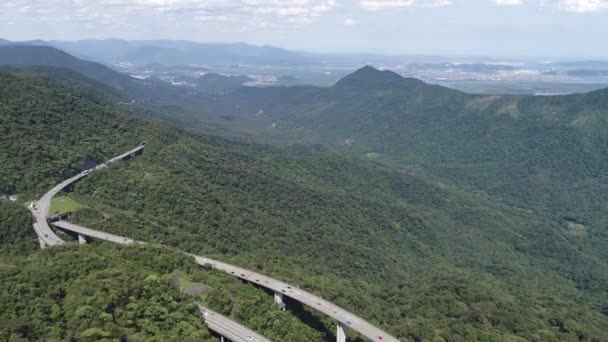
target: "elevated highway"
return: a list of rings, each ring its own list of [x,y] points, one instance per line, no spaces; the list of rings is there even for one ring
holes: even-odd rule
[[[47,220],[53,197],[66,188],[76,182],[85,177],[93,171],[105,168],[110,164],[134,155],[144,149],[145,145],[145,142],[135,148],[109,160],[93,168],[85,170],[78,174],[62,182],[51,189],[32,205],[31,209],[35,220],[33,227],[39,239],[41,248],[63,244],[65,242],[60,238],[58,237],[50,227]]]
[[[320,297],[289,284],[250,270],[206,257],[185,253],[194,259],[196,263],[206,268],[213,268],[224,272],[246,281],[271,290],[275,293],[275,300],[278,304],[282,304],[284,295],[321,312],[337,321],[336,334],[338,342],[344,342],[346,338],[345,328],[347,327],[366,337],[372,341],[381,342],[399,342],[396,338],[356,315]],[[89,237],[125,245],[136,243],[144,243],[124,237],[98,231],[78,225],[63,221],[57,221],[52,223],[57,228],[66,231]]]
[[[207,267],[212,267],[252,283],[274,291],[276,303],[281,304],[284,295],[321,312],[337,321],[337,329],[336,334],[339,341],[345,341],[345,327],[350,328],[373,341],[387,341],[394,342],[398,341],[395,337],[369,323],[365,320],[354,314],[320,297],[284,282],[275,279],[246,269],[223,262],[200,256],[188,254],[193,257],[198,264]]]
[[[208,328],[221,336],[223,341],[224,337],[234,342],[270,342],[270,340],[248,328],[234,321],[229,318],[198,304],[199,309]],[[74,233],[84,240],[86,237],[110,242],[123,245],[130,245],[135,243],[142,244],[146,243],[128,238],[95,230],[65,221],[55,221],[50,224],[59,229],[70,233]]]
[[[346,342],[345,326],[368,338],[372,341],[381,342],[399,342],[396,338],[366,321],[358,316],[340,307],[313,294],[262,274],[220,261],[187,253],[201,266],[214,268],[249,282],[273,291],[275,300],[280,307],[284,309],[283,297],[287,296],[320,312],[332,318],[337,322],[336,335],[338,342]],[[50,208],[52,198],[67,187],[85,177],[93,171],[105,168],[110,164],[127,158],[134,155],[144,149],[145,142],[135,148],[111,159],[106,162],[91,169],[86,170],[64,181],[50,190],[36,203],[32,205],[32,212],[35,218],[34,229],[39,238],[41,247],[61,245],[65,242],[56,235],[49,225],[47,218]],[[57,228],[67,232],[76,233],[81,243],[86,243],[86,237],[108,241],[119,244],[127,245],[135,243],[143,243],[132,239],[91,229],[64,221],[51,222]],[[217,313],[213,313],[211,325],[215,328],[225,330],[226,334],[245,331],[220,319]],[[243,341],[254,341],[248,337],[254,335],[243,335],[239,334],[240,338],[247,338]],[[218,324],[222,321],[226,324]]]
[[[271,342],[269,339],[234,321],[229,318],[207,308],[199,304],[199,309],[203,317],[205,323],[210,330],[214,331],[222,336],[227,338],[234,342]]]
[[[51,223],[52,225],[64,231],[69,232],[75,233],[79,236],[81,236],[107,241],[118,244],[129,245],[135,243],[142,243],[144,242],[139,242],[132,239],[108,233],[98,231],[88,228],[70,223],[66,221],[56,221]]]

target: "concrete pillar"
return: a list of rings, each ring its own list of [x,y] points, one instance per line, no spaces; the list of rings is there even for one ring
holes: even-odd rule
[[[46,245],[41,238],[38,238],[40,246],[40,249],[43,249],[47,247]]]
[[[337,325],[336,341],[339,342],[346,342],[346,335],[342,323],[338,322]]]
[[[283,300],[283,294],[281,293],[276,293],[275,291],[274,296],[274,300],[277,305],[279,308],[280,309],[284,311],[286,306],[286,305]]]
[[[78,238],[79,244],[85,244],[87,243],[86,238],[86,237],[80,234],[78,234]]]
[[[224,342],[224,337],[222,336],[220,336],[220,341],[223,342]]]

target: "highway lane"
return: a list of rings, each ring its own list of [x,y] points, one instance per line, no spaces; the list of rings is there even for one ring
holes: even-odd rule
[[[229,318],[211,310],[199,304],[197,304],[205,322],[209,329],[218,333],[234,342],[270,342],[270,340],[248,328],[234,321]]]
[[[35,204],[33,213],[35,217],[36,223],[34,227],[38,236],[46,245],[51,246],[59,245],[65,242],[55,234],[48,224],[47,219],[51,204],[52,198],[66,187],[87,175],[85,174],[81,173],[62,182],[54,187],[49,191],[39,200]]]
[[[145,142],[137,146],[137,147],[95,167],[84,171],[62,182],[54,187],[45,194],[37,201],[33,205],[31,209],[35,219],[33,227],[40,240],[47,246],[53,246],[65,243],[62,239],[58,237],[50,227],[47,221],[48,216],[51,205],[51,201],[57,194],[70,185],[83,178],[93,171],[107,167],[111,163],[121,160],[130,155],[136,153],[145,148]]]
[[[198,304],[201,313],[209,329],[218,333],[234,342],[270,342],[270,340],[248,328],[234,321],[229,318]],[[111,242],[124,245],[130,245],[135,243],[144,244],[144,242],[136,241],[132,239],[112,234],[99,231],[64,221],[55,221],[50,224],[60,229],[92,238]]]
[[[81,226],[70,223],[66,221],[56,221],[51,223],[54,226],[65,231],[69,231],[81,235],[93,238],[111,242],[119,244],[128,245],[135,243],[144,243],[142,242],[138,242],[132,239],[108,233],[98,231]]]
[[[196,263],[206,268],[211,267],[247,281],[272,290],[276,293],[280,293],[323,313],[341,323],[344,327],[348,327],[373,341],[380,342],[398,342],[398,339],[378,328],[356,315],[318,296],[291,285],[256,272],[220,261],[188,253],[184,254],[194,258]],[[63,221],[58,221],[52,223],[59,228],[83,235],[101,239],[121,244],[128,244],[138,242],[124,237],[105,233]],[[110,236],[111,240],[104,238]]]
[[[344,326],[352,329],[373,341],[385,341],[394,342],[398,341],[395,337],[369,323],[358,316],[340,307],[313,294],[262,274],[216,260],[186,253],[194,258],[198,264],[207,267],[212,267],[250,282],[272,290],[276,293],[289,297],[325,314],[333,318]],[[32,209],[36,222],[34,228],[41,241],[49,247],[65,243],[53,232],[48,223],[47,218],[52,198],[66,187],[86,176],[92,171],[101,169],[128,156],[136,153],[145,147],[145,142],[135,148],[111,159],[106,162],[91,169],[86,170],[54,187],[42,197]],[[137,242],[131,239],[94,230],[64,221],[53,222],[58,228],[94,238],[127,245]]]
[[[286,283],[269,277],[262,274],[223,262],[200,256],[188,254],[193,257],[198,264],[207,267],[212,267],[230,274],[247,281],[267,288],[291,298],[325,314],[330,317],[343,324],[344,327],[348,327],[354,330],[373,341],[383,341],[396,342],[399,340],[386,332],[378,328],[356,315],[338,306],[311,293]]]

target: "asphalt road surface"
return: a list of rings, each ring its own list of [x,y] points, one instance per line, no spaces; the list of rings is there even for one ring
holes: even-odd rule
[[[109,160],[108,161],[93,168],[83,171],[77,175],[66,180],[54,187],[43,196],[33,205],[32,210],[36,222],[33,226],[36,233],[40,239],[46,246],[53,246],[62,244],[65,242],[55,234],[48,224],[47,219],[51,205],[51,201],[57,194],[70,185],[83,178],[93,171],[101,169],[106,167],[113,162],[119,161],[130,155],[138,152],[144,148],[146,144],[141,144],[135,148]]]
[[[252,271],[220,261],[188,253],[185,253],[194,258],[196,263],[204,267],[211,267],[258,285],[269,289],[300,302],[331,317],[343,325],[357,332],[373,341],[380,342],[398,342],[398,340],[386,332],[378,328],[356,315],[342,308],[313,294],[286,283]],[[88,228],[62,221],[52,222],[58,228],[91,237],[126,245],[131,244],[137,241],[123,237],[93,230]]]
[[[211,310],[199,304],[199,309],[204,319],[205,323],[209,328],[209,329],[218,333],[234,342],[270,342],[270,340],[246,327],[234,321],[229,318]]]

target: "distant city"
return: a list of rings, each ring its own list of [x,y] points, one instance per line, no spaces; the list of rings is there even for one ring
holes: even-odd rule
[[[209,74],[231,76],[229,80],[223,79],[204,80],[206,89],[222,91],[238,85],[261,87],[302,85],[331,86],[340,79],[364,65],[371,65],[380,69],[388,69],[407,77],[414,77],[429,83],[442,85],[467,92],[484,94],[555,95],[593,91],[608,86],[608,61],[576,61],[541,59],[502,59],[483,57],[401,56],[387,56],[367,54],[323,54],[291,51],[271,46],[259,46],[242,43],[202,43],[166,40],[134,41],[107,39],[108,40],[10,42],[3,39],[0,44],[37,45],[52,46],[70,53],[82,59],[95,60],[139,79],[156,78],[178,86],[200,88],[200,77]]]
[[[467,92],[494,94],[517,94],[556,95],[591,91],[604,88],[608,85],[608,62],[529,62],[513,61],[511,62],[464,62],[384,64],[374,64],[380,69],[392,70],[406,77],[414,77],[430,83],[443,85]],[[255,65],[219,65],[175,66],[167,67],[157,64],[153,66],[128,63],[118,63],[111,65],[117,70],[128,73],[137,78],[157,77],[178,86],[194,86],[194,82],[188,82],[187,77],[198,77],[211,73],[217,73],[226,76],[246,76],[250,79],[242,83],[247,86],[282,86],[305,85],[330,86],[341,78],[355,70],[363,64],[373,64],[363,62],[359,64],[335,64],[329,63],[314,65],[291,66]]]

